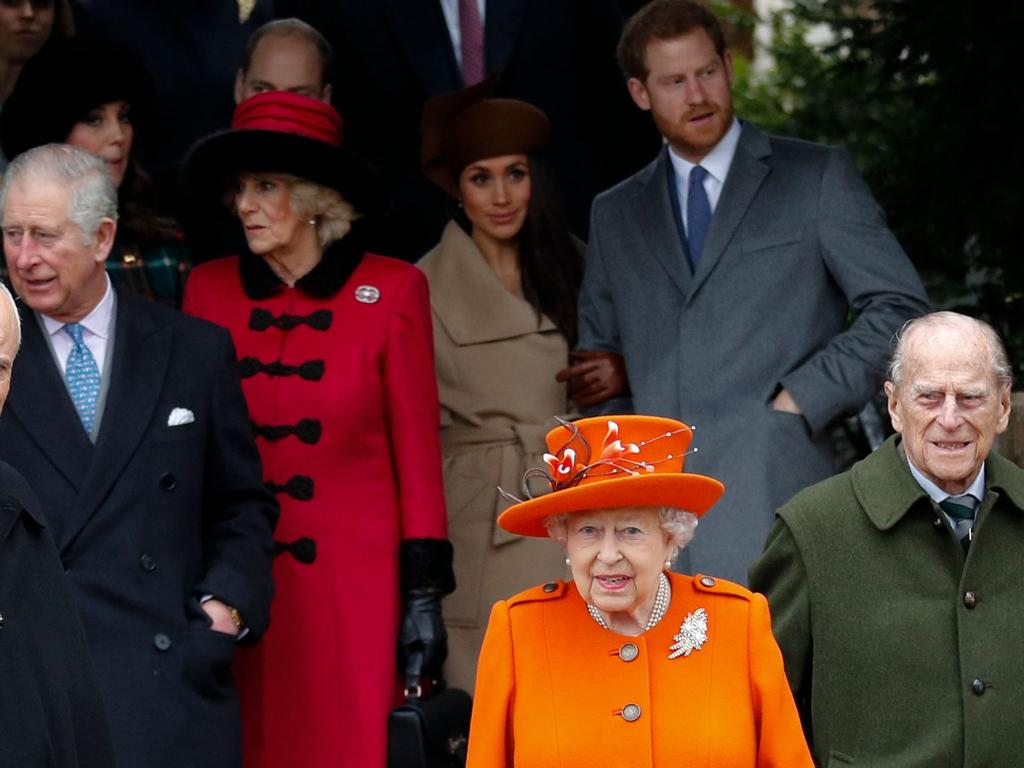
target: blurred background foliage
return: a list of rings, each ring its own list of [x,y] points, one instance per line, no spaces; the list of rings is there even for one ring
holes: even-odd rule
[[[852,152],[888,216],[889,223],[921,273],[935,307],[965,312],[992,322],[1007,341],[1020,388],[1024,383],[1024,120],[1024,88],[1017,80],[1024,23],[1024,3],[1017,0],[792,0],[760,20],[771,34],[760,33],[756,46],[769,59],[755,67],[743,45],[733,46],[736,75],[734,90],[737,113],[771,132],[847,146]],[[750,40],[758,21],[752,11],[721,0],[712,0],[713,9],[734,26],[737,39]]]

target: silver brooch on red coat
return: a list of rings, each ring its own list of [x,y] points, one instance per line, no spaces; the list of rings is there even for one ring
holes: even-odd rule
[[[377,287],[370,285],[361,285],[356,288],[354,293],[356,300],[362,303],[371,304],[378,302],[380,298],[380,292]]]

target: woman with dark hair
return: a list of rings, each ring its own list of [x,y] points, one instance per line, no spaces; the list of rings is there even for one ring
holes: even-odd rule
[[[471,689],[489,607],[496,600],[538,581],[565,575],[561,557],[538,543],[508,535],[494,526],[502,507],[494,486],[516,488],[525,468],[539,462],[551,414],[566,414],[572,409],[565,385],[555,380],[576,338],[576,297],[582,274],[582,258],[554,202],[536,155],[548,141],[548,120],[542,111],[522,101],[486,98],[488,83],[430,99],[424,110],[422,158],[424,172],[459,204],[438,245],[418,263],[430,282],[436,364],[442,415],[441,431],[450,537],[455,549],[456,592],[444,603],[450,650],[445,672],[448,682]]]
[[[140,165],[140,136],[152,98],[152,84],[140,59],[127,47],[105,41],[69,39],[55,40],[27,63],[0,117],[0,143],[9,159],[45,143],[68,143],[100,157],[118,189],[119,217],[115,244],[107,260],[107,269],[114,286],[173,306],[180,305],[189,259],[183,236],[173,221],[156,215],[153,186]]]

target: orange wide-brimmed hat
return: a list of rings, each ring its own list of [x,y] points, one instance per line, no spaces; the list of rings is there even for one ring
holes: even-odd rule
[[[530,470],[524,480],[524,492],[531,478],[545,477],[550,493],[513,504],[498,517],[498,525],[510,532],[526,536],[547,537],[544,519],[554,515],[592,510],[640,506],[669,506],[687,511],[699,517],[721,497],[725,485],[711,477],[683,472],[684,460],[692,438],[692,428],[679,421],[662,417],[624,415],[591,418],[562,423],[546,435],[548,451],[544,456],[546,467]]]

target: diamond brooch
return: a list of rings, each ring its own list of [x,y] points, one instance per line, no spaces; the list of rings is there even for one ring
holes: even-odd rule
[[[682,656],[688,656],[695,650],[700,650],[708,639],[707,628],[707,614],[704,608],[699,608],[686,615],[681,625],[679,633],[673,637],[674,643],[670,646],[668,658],[672,659]]]

